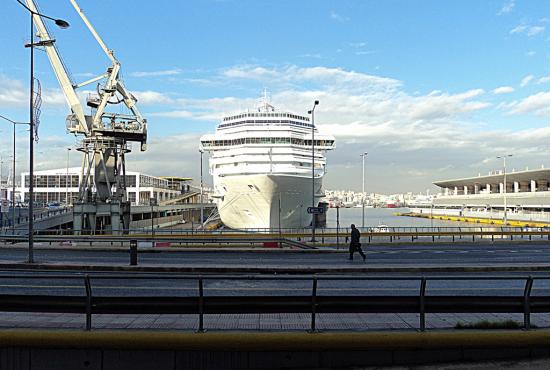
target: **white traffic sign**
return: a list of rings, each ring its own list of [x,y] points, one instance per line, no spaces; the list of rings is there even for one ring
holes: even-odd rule
[[[322,207],[308,207],[307,209],[307,213],[310,214],[323,214],[324,212],[324,208]]]

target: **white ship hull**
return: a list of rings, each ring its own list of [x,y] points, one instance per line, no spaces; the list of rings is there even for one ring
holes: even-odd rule
[[[311,178],[299,176],[276,174],[252,174],[250,175],[239,175],[227,176],[215,179],[215,187],[221,196],[218,201],[218,210],[222,221],[227,227],[235,229],[266,228],[289,228],[306,227],[310,225],[312,217],[307,212],[307,208],[311,206],[312,192]],[[322,177],[317,177],[315,181],[315,189],[316,193],[315,206],[324,195],[321,193]]]

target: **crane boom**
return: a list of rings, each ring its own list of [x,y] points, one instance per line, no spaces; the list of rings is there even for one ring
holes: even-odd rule
[[[135,103],[137,101],[133,95],[128,92],[118,75],[120,70],[120,64],[114,55],[113,50],[109,49],[103,40],[99,35],[80,7],[75,0],[70,0],[71,3],[104,52],[114,65],[108,73],[109,74],[105,90],[110,92],[115,90],[120,94],[121,94],[126,105],[136,117],[136,121],[141,123],[145,122]],[[108,101],[112,96],[112,93],[110,94],[105,94],[98,107],[98,114],[94,117],[93,122],[94,126],[99,126],[101,121],[100,115],[103,111]]]
[[[89,134],[89,128],[87,127],[83,108],[76,92],[73,87],[73,84],[69,76],[53,43],[53,40],[49,34],[40,16],[36,15],[33,15],[33,19],[38,31],[38,36],[42,42],[55,74],[62,89],[67,102],[71,111],[74,116],[77,123],[73,130],[78,133]],[[33,0],[26,0],[27,6],[34,12],[38,12],[37,8]]]
[[[40,16],[33,14],[33,21],[39,30],[40,44],[44,46],[51,64],[71,110],[71,114],[67,118],[68,131],[84,136],[77,149],[84,154],[78,199],[73,205],[73,229],[75,233],[89,232],[96,233],[102,231],[116,233],[128,232],[130,218],[130,203],[127,198],[125,156],[132,150],[128,142],[140,142],[142,151],[146,150],[147,134],[147,121],[142,116],[136,105],[137,100],[124,86],[120,73],[121,65],[114,55],[96,31],[75,0],[69,0],[111,62],[104,73],[80,84],[73,84],[61,60],[59,53]],[[87,104],[91,109],[90,115],[86,115],[75,89],[94,82],[98,82],[96,94],[90,94],[87,98]],[[130,112],[124,114],[117,110],[107,110],[108,106],[119,105],[123,103]],[[25,0],[30,10],[37,13],[36,0]]]
[[[103,41],[99,35],[95,30],[92,25],[75,0],[69,0],[86,25],[96,40],[100,45],[103,50],[111,60],[114,64],[118,64],[118,62],[114,56],[113,50],[108,49],[106,45]]]

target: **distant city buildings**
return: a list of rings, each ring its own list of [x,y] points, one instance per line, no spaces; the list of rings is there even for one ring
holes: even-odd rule
[[[433,197],[428,190],[426,194],[413,194],[412,192],[392,194],[365,193],[348,190],[325,190],[325,200],[329,203],[329,207],[335,208],[338,207],[344,207],[348,208],[355,207],[362,207],[363,201],[366,207],[394,208],[401,207],[425,205],[429,205],[433,202]]]

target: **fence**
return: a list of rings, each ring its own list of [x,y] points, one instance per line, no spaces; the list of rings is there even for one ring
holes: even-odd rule
[[[265,242],[274,242],[306,246],[307,245],[316,247],[326,245],[338,247],[348,242],[349,231],[330,229],[319,230],[316,234],[316,240],[314,244],[311,240],[311,232],[293,229],[275,230],[260,232],[248,230],[217,230],[213,231],[185,229],[154,229],[154,233],[149,229],[132,229],[125,235],[118,236],[112,235],[73,235],[69,233],[65,234],[63,230],[53,230],[37,234],[34,239],[41,242],[51,243],[72,241],[76,242],[87,243],[91,246],[108,243],[112,245],[128,246],[131,239],[146,242],[167,242],[182,245],[216,245],[257,244]],[[367,231],[362,233],[362,243],[390,243],[399,242],[406,243],[425,242],[433,243],[437,241],[452,242],[470,242],[504,240],[514,241],[521,240],[550,240],[550,230],[545,228],[525,230],[517,227],[457,227],[419,228],[390,228],[387,232]],[[0,235],[0,241],[9,242],[25,242],[28,238],[24,235],[12,235],[8,233]]]
[[[13,312],[74,313],[86,315],[85,330],[91,330],[93,315],[98,314],[193,314],[198,316],[198,331],[204,331],[204,315],[211,314],[297,313],[307,313],[311,315],[310,330],[315,332],[317,315],[325,313],[419,313],[419,330],[424,331],[426,327],[426,313],[522,313],[524,330],[531,329],[531,313],[550,313],[550,296],[531,296],[534,280],[550,280],[550,276],[524,277],[498,276],[473,277],[469,276],[411,277],[343,276],[263,276],[210,275],[206,276],[178,275],[133,275],[47,274],[17,275],[4,273],[0,275],[2,281],[14,279],[46,280],[50,282],[54,280],[80,279],[85,295],[0,294],[0,311]],[[205,295],[205,281],[222,280],[226,282],[249,280],[305,281],[312,284],[308,295],[279,295],[273,294],[253,295]],[[94,295],[94,289],[103,285],[94,283],[107,280],[175,281],[177,287],[182,280],[195,281],[194,296],[109,295]],[[417,295],[323,295],[318,283],[325,281],[347,281],[411,281],[417,283]],[[429,295],[425,292],[432,281],[460,281],[494,282],[506,280],[524,281],[522,295]],[[42,289],[52,288],[41,282]],[[240,289],[238,284],[234,284],[236,292]],[[3,291],[10,285],[3,284]]]

